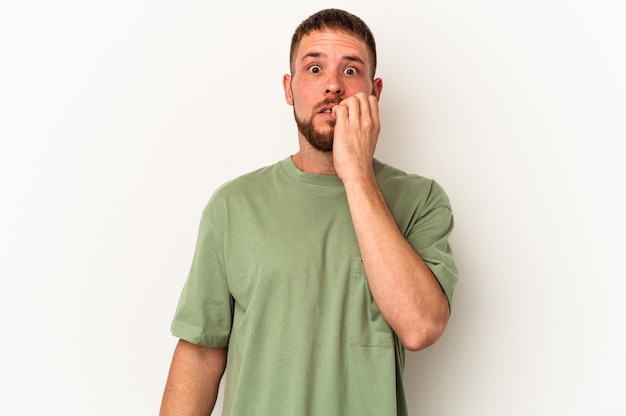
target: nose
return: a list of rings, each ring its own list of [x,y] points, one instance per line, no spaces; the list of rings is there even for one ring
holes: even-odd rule
[[[335,74],[329,74],[326,79],[325,86],[325,94],[329,94],[342,95],[344,92],[344,88],[339,76]]]

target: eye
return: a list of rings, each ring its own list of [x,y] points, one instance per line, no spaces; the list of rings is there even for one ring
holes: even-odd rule
[[[317,65],[310,65],[312,66],[308,67],[308,71],[313,74],[317,74],[321,72],[321,68]]]
[[[344,73],[348,75],[355,75],[359,72],[358,71],[356,68],[352,67],[346,67],[348,68],[344,69]]]

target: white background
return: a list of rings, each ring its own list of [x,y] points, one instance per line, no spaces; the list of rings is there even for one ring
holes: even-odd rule
[[[624,239],[626,232],[626,167],[623,143],[626,138],[626,5],[623,1],[489,0],[287,2],[130,1],[39,1],[3,2],[0,8],[0,271],[0,415],[156,415],[175,341],[169,333],[170,321],[191,260],[200,213],[213,190],[227,180],[296,152],[296,133],[291,110],[284,102],[280,78],[288,69],[289,40],[297,24],[314,11],[331,6],[344,8],[365,18],[377,37],[380,63],[378,74],[385,81],[381,104],[383,129],[376,157],[403,169],[437,179],[450,195],[458,223],[452,240],[461,272],[451,321],[441,342],[426,350],[409,354],[406,375],[411,408],[414,415],[626,415],[626,361]]]

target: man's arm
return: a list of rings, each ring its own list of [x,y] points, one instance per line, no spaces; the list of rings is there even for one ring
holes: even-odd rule
[[[401,233],[377,183],[372,165],[372,161],[380,128],[376,98],[361,93],[345,100],[333,109],[336,119],[333,159],[337,173],[344,183],[351,216],[369,285],[374,299],[380,311],[407,349],[418,350],[435,343],[443,333],[449,317],[449,305],[446,296],[434,275]]]
[[[174,353],[161,405],[160,416],[209,416],[215,405],[220,381],[226,366],[227,348],[210,348],[193,344],[183,340],[179,340]]]
[[[437,341],[443,333],[449,317],[449,307],[447,298],[439,283],[428,267],[400,232],[374,178],[367,182],[345,182],[350,210],[369,285],[375,302],[388,323],[394,330],[406,348],[413,350],[423,349]]]

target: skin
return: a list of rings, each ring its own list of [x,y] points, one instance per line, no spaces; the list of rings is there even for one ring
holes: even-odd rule
[[[370,55],[364,42],[346,32],[327,30],[304,36],[297,51],[293,73],[282,78],[286,102],[293,107],[295,118],[309,123],[322,139],[332,142],[332,151],[319,149],[311,145],[302,132],[298,131],[299,151],[292,158],[297,167],[305,172],[320,174],[338,175],[345,187],[349,207],[369,285],[376,304],[405,347],[410,350],[419,350],[436,342],[443,333],[449,317],[447,298],[430,270],[401,234],[378,186],[373,169],[372,162],[380,130],[378,103],[383,87],[381,78],[373,78],[369,68]],[[174,353],[161,407],[160,416],[210,415],[216,400],[220,380],[225,370],[227,350],[203,347],[180,340]]]
[[[210,348],[199,345],[192,344],[183,340],[179,340],[174,353],[160,409],[160,416],[209,416],[215,405],[220,381],[226,366],[227,348]]]

